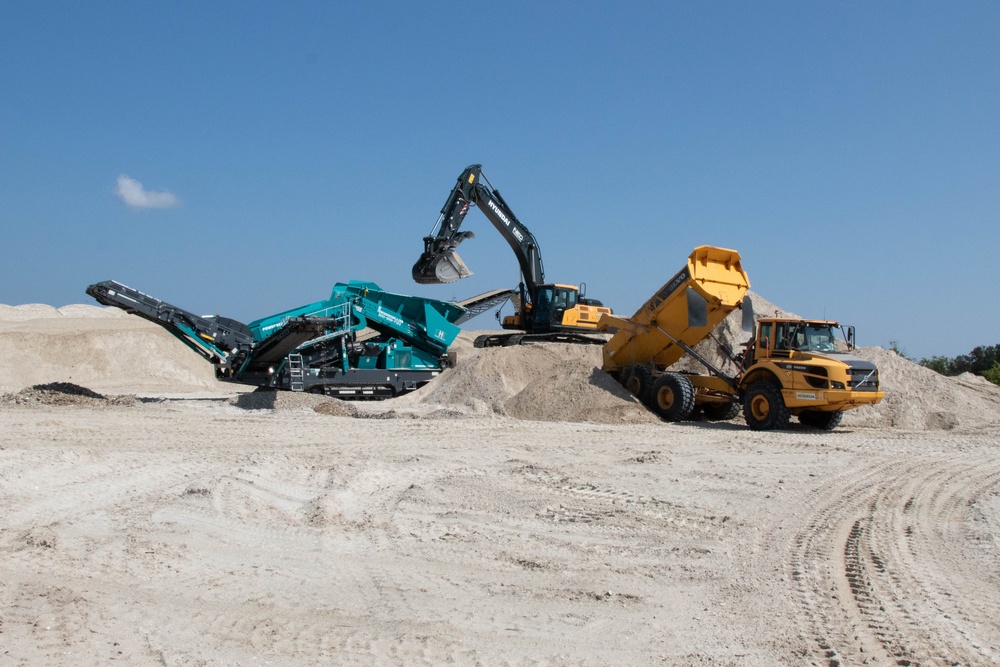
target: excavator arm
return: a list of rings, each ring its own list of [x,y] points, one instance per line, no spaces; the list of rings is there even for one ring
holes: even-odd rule
[[[534,301],[536,285],[544,283],[544,270],[537,241],[532,233],[520,222],[499,193],[482,174],[481,165],[475,164],[466,168],[459,177],[443,208],[435,226],[436,232],[424,238],[425,249],[412,270],[414,280],[421,284],[441,284],[455,281],[472,275],[455,250],[460,243],[475,236],[471,231],[459,231],[470,206],[477,206],[508,243],[517,258],[529,299]]]

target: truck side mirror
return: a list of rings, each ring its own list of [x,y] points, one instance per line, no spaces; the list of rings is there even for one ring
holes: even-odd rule
[[[745,296],[741,303],[742,317],[741,326],[744,332],[753,333],[755,322],[752,302],[749,296]]]
[[[579,297],[581,300],[586,297],[587,286],[585,282],[581,282],[578,288]]]
[[[855,349],[855,326],[849,326],[847,330],[847,340],[848,348],[852,350]]]

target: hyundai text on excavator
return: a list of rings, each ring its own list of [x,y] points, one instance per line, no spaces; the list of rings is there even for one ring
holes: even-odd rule
[[[465,240],[474,237],[474,232],[459,230],[470,207],[477,206],[508,243],[516,256],[520,267],[521,281],[513,300],[516,314],[503,318],[502,329],[519,332],[482,335],[475,340],[476,347],[506,346],[534,342],[576,342],[602,344],[606,339],[594,335],[600,316],[613,313],[598,300],[586,298],[585,283],[578,286],[545,282],[544,270],[538,243],[534,235],[521,223],[499,193],[483,175],[481,165],[475,163],[463,171],[443,207],[431,235],[424,238],[424,251],[412,269],[413,280],[421,284],[439,284],[448,283],[473,275],[454,249]]]
[[[737,251],[701,245],[689,256],[687,264],[628,319],[604,314],[597,328],[615,332],[603,350],[603,370],[611,374],[652,411],[669,422],[689,419],[700,409],[708,420],[732,419],[742,409],[747,425],[754,430],[783,429],[794,415],[803,424],[825,430],[836,428],[846,410],[880,402],[883,397],[875,364],[851,354],[856,344],[854,327],[841,328],[837,322],[784,318],[759,318],[755,333],[740,354],[728,353],[738,371],[728,375],[692,349],[734,310],[743,308],[743,329],[754,330],[754,317],[748,296],[749,282]],[[687,354],[702,364],[711,375],[673,372],[666,370]],[[834,340],[837,329],[843,333],[843,340]]]

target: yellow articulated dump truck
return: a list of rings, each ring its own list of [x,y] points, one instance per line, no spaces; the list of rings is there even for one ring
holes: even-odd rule
[[[755,320],[747,293],[750,284],[737,251],[702,245],[690,254],[686,266],[659,290],[629,319],[603,314],[597,329],[615,332],[603,350],[603,369],[615,377],[651,410],[669,422],[690,419],[700,410],[708,420],[733,419],[742,410],[749,428],[756,430],[783,429],[794,415],[805,425],[827,430],[837,427],[845,410],[879,402],[883,398],[876,365],[852,354],[855,344],[855,330],[832,321],[777,318]],[[713,329],[737,308],[743,309],[743,328],[754,334],[741,353],[729,355],[737,372],[728,374],[697,353],[692,347],[710,335]],[[708,375],[666,371],[687,353],[707,368]]]

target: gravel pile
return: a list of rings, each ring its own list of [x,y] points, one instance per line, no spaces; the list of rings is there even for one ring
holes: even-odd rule
[[[106,407],[117,406],[131,406],[140,403],[134,395],[112,396],[105,396],[89,389],[72,383],[64,382],[55,382],[44,384],[35,385],[17,392],[0,395],[0,404],[9,405],[30,406],[34,405],[61,406]]]

